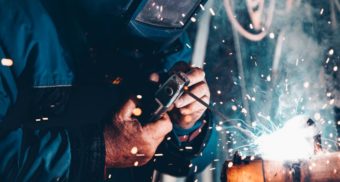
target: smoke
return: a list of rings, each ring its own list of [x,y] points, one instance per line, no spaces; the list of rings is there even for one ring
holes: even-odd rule
[[[252,132],[255,137],[272,133],[282,128],[288,120],[298,115],[305,115],[314,120],[321,131],[324,149],[329,151],[336,150],[336,135],[333,109],[336,102],[334,94],[329,91],[334,84],[329,82],[332,77],[327,75],[324,67],[332,49],[333,40],[330,18],[329,2],[289,1],[276,1],[272,22],[267,31],[267,36],[259,42],[251,41],[239,34],[240,50],[242,60],[244,75],[237,71],[240,65],[236,64],[237,60],[235,45],[235,39],[232,35],[231,25],[224,9],[221,9],[222,1],[217,1],[215,9],[217,13],[212,22],[211,35],[208,46],[207,61],[207,67],[208,72],[213,70],[208,79],[216,106],[233,120],[239,122],[237,126],[226,126],[223,122],[223,131],[219,128],[222,136],[228,136],[220,141],[220,147],[230,158],[235,150],[239,150],[245,155],[254,155],[258,152],[255,144],[251,138],[242,132],[242,128]],[[246,31],[255,34],[259,34],[251,27],[251,20],[247,14],[245,1],[238,1],[234,5],[235,16]],[[223,62],[210,63],[216,61],[216,54],[223,57]],[[244,89],[246,94],[243,98],[235,89]],[[272,16],[268,11],[268,4],[267,0],[264,16]],[[241,78],[245,81],[245,88],[240,87]],[[245,108],[244,100],[249,103],[249,108]],[[223,69],[222,65],[234,66]],[[245,122],[245,118],[250,118],[250,123]],[[224,91],[217,94],[213,94],[220,90]],[[265,22],[269,17],[261,19]],[[222,46],[224,50],[221,51],[221,42],[223,42]],[[294,3],[288,6],[286,2]],[[225,74],[228,78],[222,78]],[[226,81],[221,84],[221,80]],[[222,97],[228,98],[223,100]]]

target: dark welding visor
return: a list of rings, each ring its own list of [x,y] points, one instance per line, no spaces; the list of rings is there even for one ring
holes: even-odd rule
[[[137,15],[135,19],[137,21],[145,24],[159,27],[170,28],[182,28],[186,23],[195,11],[201,1],[199,0],[148,0],[145,4],[141,10]]]

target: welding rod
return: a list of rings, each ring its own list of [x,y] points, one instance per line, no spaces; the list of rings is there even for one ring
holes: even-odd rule
[[[218,115],[222,118],[224,122],[227,122],[233,125],[236,125],[236,123],[229,119],[222,113],[216,109],[209,106],[209,104],[208,104],[198,97],[187,90],[183,91],[193,98],[197,101],[203,105],[209,110],[213,113],[217,114]],[[236,128],[238,129],[244,134],[252,139],[255,139],[256,137],[253,133],[247,130],[240,127]]]
[[[191,96],[193,98],[197,101],[203,105],[209,110],[214,113],[215,113],[221,117],[225,122],[230,122],[228,118],[222,113],[216,109],[209,106],[209,104],[208,104],[198,97],[190,92],[191,91],[185,90],[184,92]]]

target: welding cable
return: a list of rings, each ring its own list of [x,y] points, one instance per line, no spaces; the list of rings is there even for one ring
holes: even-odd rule
[[[250,32],[244,29],[235,17],[232,9],[232,5],[231,0],[224,0],[224,4],[226,11],[227,16],[229,20],[235,29],[244,37],[252,41],[259,41],[261,40],[267,35],[272,23],[275,7],[275,0],[271,0],[269,6],[269,10],[267,20],[265,24],[264,30],[257,34],[250,33]]]

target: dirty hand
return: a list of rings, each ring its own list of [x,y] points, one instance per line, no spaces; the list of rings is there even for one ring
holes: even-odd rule
[[[106,150],[106,157],[105,161],[107,167],[127,167],[143,165],[147,163],[153,157],[156,150],[158,146],[163,140],[167,133],[169,133],[172,129],[172,124],[167,114],[164,114],[163,117],[156,121],[148,124],[143,127],[138,120],[132,117],[134,109],[137,107],[134,101],[130,99],[122,107],[119,112],[117,112],[113,118],[113,124],[108,124],[105,128],[104,134]]]

